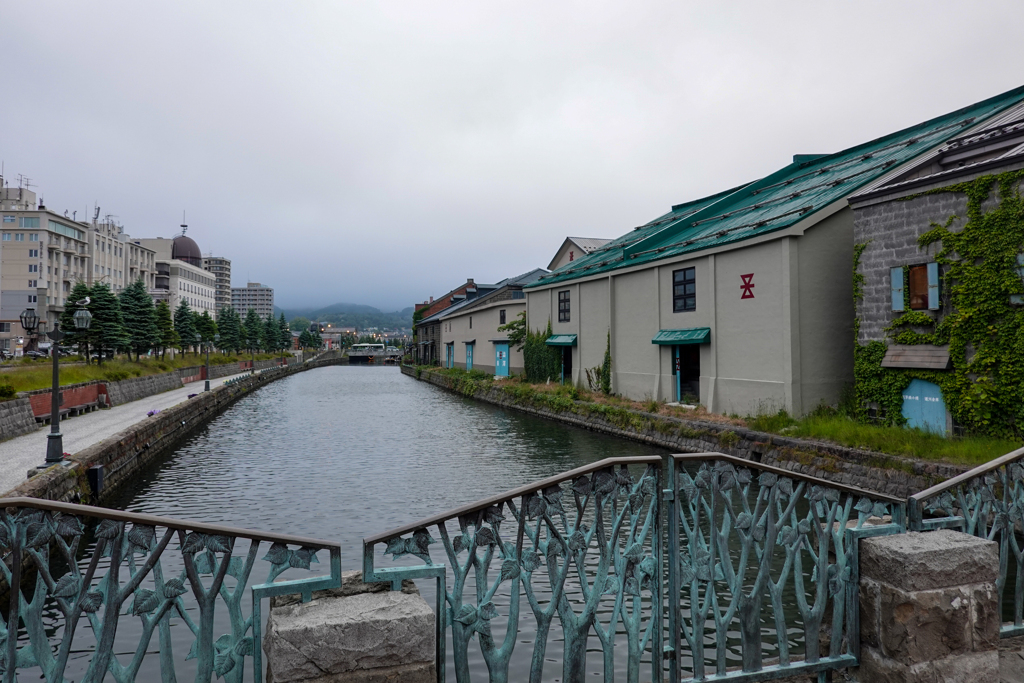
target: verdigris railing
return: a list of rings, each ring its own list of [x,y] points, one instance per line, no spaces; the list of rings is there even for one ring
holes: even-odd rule
[[[300,593],[308,601],[313,591],[341,586],[340,544],[330,542],[29,498],[0,498],[0,547],[5,555],[0,571],[9,595],[0,629],[0,665],[4,683],[16,681],[19,669],[54,683],[66,680],[99,681],[108,676],[118,683],[157,678],[173,682],[186,660],[194,660],[195,681],[223,678],[230,683],[241,683],[246,659],[251,657],[255,683],[262,681],[261,601],[272,596]],[[329,552],[330,575],[274,581],[288,570],[309,571],[321,549]],[[247,590],[249,579],[258,566],[267,570],[266,581]],[[146,660],[155,631],[159,650]],[[191,648],[176,659],[175,642]],[[241,539],[249,540],[248,547],[237,548]]]
[[[1012,604],[1012,620],[1002,622],[1001,633],[1002,638],[1024,635],[1024,534],[1024,448],[1014,451],[912,496],[908,502],[911,530],[922,531],[944,528],[954,528],[975,536],[997,542],[999,546],[999,571],[996,588],[1004,603]],[[1015,576],[1012,586],[1007,582],[1011,567]]]
[[[470,641],[475,637],[490,681],[542,680],[545,658],[561,658],[562,681],[584,681],[588,647],[596,643],[602,650],[598,661],[606,680],[638,680],[643,659],[649,661],[652,680],[661,680],[662,625],[661,460],[660,456],[606,459],[364,540],[364,580],[400,582],[403,578],[435,578],[437,582],[438,681],[446,680],[446,628],[451,630],[455,679],[460,683],[471,680]],[[527,610],[533,615],[530,663],[511,669],[513,651],[520,639],[520,615]],[[423,562],[416,566],[376,568],[375,547],[380,543],[394,559],[409,555]],[[441,545],[436,558],[430,554],[433,544]],[[616,660],[616,644],[625,657]],[[549,649],[556,640],[562,652]]]
[[[820,673],[856,665],[859,660],[857,540],[905,531],[905,501],[716,453],[701,454],[608,459],[541,481],[364,540],[364,577],[397,585],[404,578],[434,578],[437,583],[437,679],[444,682],[447,668],[446,636],[450,634],[455,681],[546,680],[581,681],[593,673],[606,680],[648,680],[766,680],[788,675]],[[396,564],[417,558],[415,566],[376,567],[379,544]],[[514,647],[525,645],[531,635],[530,651],[513,660]],[[790,646],[794,631],[803,631],[799,647]],[[544,673],[545,661],[562,671]],[[520,617],[532,613],[532,624]]]

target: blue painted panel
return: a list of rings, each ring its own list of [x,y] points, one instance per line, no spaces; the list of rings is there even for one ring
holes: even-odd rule
[[[928,293],[928,306],[929,310],[939,310],[940,306],[939,287],[939,273],[938,262],[927,263]]]
[[[904,269],[901,267],[891,268],[890,274],[891,296],[892,311],[904,311],[904,296],[903,292],[904,276]]]
[[[505,377],[509,376],[509,366],[508,362],[509,350],[509,345],[506,343],[495,344],[495,375]]]
[[[914,379],[903,393],[903,400],[902,415],[907,419],[909,427],[916,428],[935,433],[946,434],[946,408],[939,385],[919,379]]]
[[[466,370],[468,371],[472,370],[473,366],[473,358],[474,344],[466,344]]]

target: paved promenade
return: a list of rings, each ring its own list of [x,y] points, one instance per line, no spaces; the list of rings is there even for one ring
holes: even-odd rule
[[[75,453],[113,435],[129,426],[147,418],[147,413],[152,410],[164,410],[185,401],[189,394],[200,393],[204,390],[204,380],[187,384],[180,389],[175,389],[107,409],[95,411],[67,419],[61,422],[64,452]],[[0,493],[6,492],[25,481],[27,470],[45,462],[46,442],[50,429],[46,424],[43,429],[0,443]],[[248,374],[247,372],[211,380],[211,389],[229,379]]]

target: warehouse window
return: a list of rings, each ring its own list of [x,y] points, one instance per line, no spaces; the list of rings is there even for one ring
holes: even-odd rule
[[[695,268],[691,267],[673,271],[673,308],[674,312],[694,311],[696,307],[695,300]]]
[[[506,323],[506,310],[504,309],[500,309],[499,312],[499,324],[501,325],[505,325]]]
[[[564,291],[558,292],[558,322],[570,322],[570,292],[568,290]]]

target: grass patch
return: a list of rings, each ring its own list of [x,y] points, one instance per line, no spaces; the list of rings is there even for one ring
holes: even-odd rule
[[[183,358],[180,356],[173,360],[167,359],[145,358],[138,362],[128,360],[121,358],[104,362],[102,366],[93,363],[89,365],[81,364],[62,365],[60,372],[60,382],[62,386],[98,380],[115,381],[163,373],[182,368],[205,365],[205,357],[188,356]],[[13,369],[0,372],[0,384],[11,387],[12,392],[30,391],[52,387],[52,361],[43,361],[38,363],[17,366]],[[211,366],[236,363],[240,360],[250,360],[251,356],[237,357],[211,354],[210,361]],[[257,354],[256,360],[267,360],[281,357],[273,354]]]

